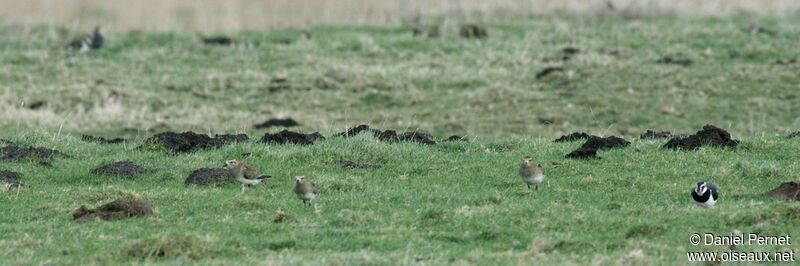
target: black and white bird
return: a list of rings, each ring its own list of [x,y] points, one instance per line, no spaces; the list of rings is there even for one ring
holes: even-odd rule
[[[92,49],[100,49],[103,45],[104,41],[104,37],[100,32],[100,27],[96,26],[93,31],[91,35],[84,38],[76,39],[67,44],[65,48],[70,48],[76,50],[80,52],[86,52]]]
[[[693,199],[698,206],[705,207],[713,207],[719,199],[718,190],[717,186],[711,183],[704,182],[700,181],[702,182],[697,182],[695,187],[691,193]]]

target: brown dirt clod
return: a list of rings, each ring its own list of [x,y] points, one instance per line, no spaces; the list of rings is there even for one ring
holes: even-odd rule
[[[451,136],[445,139],[444,141],[466,141],[468,140],[467,137],[456,135],[451,135]]]
[[[412,35],[415,37],[423,37],[432,39],[440,37],[440,33],[439,28],[438,26],[422,27],[424,26],[417,26],[412,29]]]
[[[88,135],[82,135],[81,139],[84,141],[89,142],[94,142],[104,144],[118,144],[126,142],[126,140],[121,138],[116,138],[108,139],[103,137],[99,137]]]
[[[571,60],[574,56],[578,55],[581,51],[579,48],[571,46],[567,46],[561,50],[562,54],[562,61],[567,61]]]
[[[229,143],[238,142],[245,142],[250,140],[248,136],[245,134],[215,134],[215,136],[212,142],[214,146],[221,146]]]
[[[73,213],[73,219],[77,222],[85,222],[94,220],[98,218],[100,219],[109,221],[138,216],[144,216],[152,213],[153,209],[151,204],[143,200],[137,199],[117,199],[117,200],[107,203],[95,209],[88,209],[86,206],[82,206]]]
[[[261,123],[254,125],[254,128],[259,129],[264,129],[274,127],[293,127],[301,125],[298,122],[291,118],[285,118],[283,119],[270,119]]]
[[[147,140],[147,142],[154,143],[160,143],[172,153],[187,153],[202,149],[219,147],[231,142],[246,141],[250,139],[245,134],[231,135],[216,135],[214,139],[204,134],[198,134],[190,131],[181,133],[167,132],[157,134]]]
[[[648,129],[646,132],[640,135],[640,139],[654,139],[667,138],[671,138],[672,136],[671,132],[667,131],[656,131]]]
[[[99,167],[92,170],[92,174],[103,176],[116,176],[121,177],[126,179],[130,179],[143,173],[147,171],[142,167],[137,165],[130,161],[118,161],[118,162],[107,164]]]
[[[363,132],[370,132],[375,137],[382,141],[389,142],[401,142],[399,141],[415,142],[430,145],[438,144],[433,136],[427,133],[415,131],[410,131],[398,134],[395,130],[387,130],[383,131],[371,128],[367,125],[363,124],[351,128],[343,132],[335,134],[335,136],[348,137],[355,136]]]
[[[765,193],[766,196],[772,198],[779,200],[790,201],[800,201],[800,182],[795,181],[786,182],[782,183],[776,188],[770,191]]]
[[[40,164],[49,166],[51,164],[52,158],[58,155],[63,155],[58,151],[53,149],[38,147],[32,147],[22,148],[14,144],[10,144],[0,149],[0,161],[11,162],[17,163],[28,157],[34,157]]]
[[[316,141],[325,139],[320,133],[316,132],[307,134],[285,130],[273,134],[267,133],[262,137],[261,142],[269,143],[284,144],[288,144],[307,145],[312,144]]]
[[[597,156],[597,151],[602,150],[606,150],[616,148],[626,147],[631,144],[626,140],[618,137],[612,136],[606,137],[590,136],[588,140],[580,147],[574,151],[566,155],[567,158],[582,159],[597,159],[601,158]]]
[[[207,45],[215,45],[228,46],[234,44],[235,44],[235,40],[229,37],[225,36],[214,36],[212,37],[202,37],[202,42]]]
[[[686,58],[675,58],[671,56],[665,56],[655,61],[656,63],[661,64],[668,64],[677,65],[685,67],[691,66],[694,62],[690,59]]]
[[[37,110],[42,108],[46,106],[47,104],[47,102],[45,101],[35,101],[31,103],[27,106],[30,110]]]
[[[727,148],[736,148],[739,142],[738,140],[731,139],[730,134],[726,131],[711,125],[705,125],[702,130],[699,131],[693,135],[686,137],[675,137],[668,141],[662,148],[681,150],[695,150],[702,146],[707,146]]]
[[[201,168],[193,171],[185,181],[185,185],[194,185],[205,186],[209,185],[222,184],[234,181],[235,179],[228,169],[220,168]]]
[[[356,162],[347,160],[336,160],[332,163],[346,169],[356,169],[354,168],[363,169],[378,168],[382,167],[382,165],[376,164],[372,164],[360,162]]]
[[[20,179],[21,174],[16,172],[3,170],[0,170],[0,189],[8,189],[21,187],[22,185],[20,182],[21,177]]]
[[[555,67],[547,67],[542,70],[535,75],[536,79],[541,79],[557,72],[563,72],[565,69],[563,67],[557,66],[553,66]]]
[[[574,132],[568,135],[564,135],[555,140],[554,142],[570,142],[578,140],[587,139],[588,139],[592,136],[584,132]]]
[[[483,27],[479,25],[473,24],[468,24],[460,26],[459,34],[462,38],[473,39],[480,39],[487,38],[488,36],[488,31]]]

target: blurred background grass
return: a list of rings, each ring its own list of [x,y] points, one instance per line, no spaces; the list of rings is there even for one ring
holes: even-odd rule
[[[206,1],[186,0],[144,0],[136,1],[114,0],[74,0],[70,1],[42,0],[33,1],[1,0],[0,5],[0,15],[5,21],[33,25],[107,25],[108,29],[117,31],[140,30],[144,31],[163,30],[183,30],[207,32],[227,31],[260,30],[288,27],[307,27],[315,25],[394,25],[434,17],[452,19],[481,19],[504,18],[511,16],[573,15],[586,18],[610,16],[635,17],[669,16],[674,17],[715,17],[736,15],[785,16],[797,15],[800,8],[800,2],[792,0],[567,0],[558,1],[538,0],[390,0],[386,1],[360,0],[217,0]]]
[[[552,137],[574,131],[633,136],[652,128],[691,133],[708,122],[733,131],[738,136],[783,134],[800,128],[798,55],[800,1],[765,1],[416,1],[142,1],[0,1],[0,101],[7,107],[0,110],[0,133],[11,133],[28,128],[42,128],[48,131],[116,136],[147,136],[153,132],[194,130],[206,133],[239,132],[263,134],[252,126],[271,118],[294,117],[301,125],[299,130],[333,132],[361,123],[395,129],[419,129],[442,136],[453,134],[484,137],[538,136]],[[65,52],[57,48],[67,41],[86,34],[96,24],[108,35],[105,48],[85,54]],[[200,35],[227,34],[239,43],[231,48],[202,45]],[[459,37],[460,26],[471,23],[487,28],[490,36],[484,40]],[[442,36],[434,38],[412,36],[412,28],[437,29]],[[537,74],[549,67],[560,67],[564,70],[538,79]],[[576,48],[578,53],[565,60],[564,48]],[[657,63],[666,57],[689,65]]]

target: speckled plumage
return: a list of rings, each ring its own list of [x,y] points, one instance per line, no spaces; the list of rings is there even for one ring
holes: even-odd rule
[[[295,185],[293,190],[297,197],[305,203],[311,204],[309,203],[315,198],[318,193],[318,189],[315,184],[309,181],[305,180],[305,176],[297,176],[296,179]]]
[[[535,185],[537,191],[540,183],[542,183],[544,179],[544,174],[541,165],[536,162],[530,157],[525,157],[519,169],[519,175],[530,190],[530,185]]]
[[[266,179],[271,177],[266,175],[261,175],[256,169],[249,166],[234,159],[230,159],[225,162],[226,167],[236,179],[238,181],[244,185],[255,185],[260,183]]]

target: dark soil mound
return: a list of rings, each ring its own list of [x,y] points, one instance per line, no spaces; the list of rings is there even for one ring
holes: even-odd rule
[[[791,181],[793,182],[784,182],[778,187],[764,194],[767,196],[778,200],[793,201],[800,201],[800,182]]]
[[[460,27],[459,34],[462,38],[466,38],[471,39],[471,38],[480,39],[487,38],[488,36],[488,32],[484,27],[474,24],[466,24],[468,25],[463,25]]]
[[[672,136],[671,132],[667,131],[659,131],[649,130],[649,128],[646,132],[640,135],[640,139],[651,139],[668,138],[672,137]]]
[[[415,37],[423,37],[432,39],[441,37],[440,36],[440,31],[438,26],[433,26],[427,27],[417,26],[419,27],[414,27],[412,30],[412,35]]]
[[[570,46],[568,46],[564,48],[563,47],[562,52],[566,55],[574,55],[580,53],[580,49],[576,47]]]
[[[462,136],[455,135],[451,135],[451,136],[445,139],[444,141],[467,141],[467,138]]]
[[[554,141],[555,142],[570,142],[578,140],[587,139],[588,139],[592,136],[588,134],[583,132],[574,132],[570,134],[562,136]]]
[[[597,154],[597,150],[595,149],[584,149],[580,148],[571,152],[566,155],[566,158],[577,159],[600,159],[600,158]]]
[[[588,140],[583,146],[584,147],[600,150],[606,150],[616,148],[626,147],[631,143],[622,138],[613,136],[608,137],[604,138],[595,136],[591,136]]]
[[[125,178],[130,179],[143,173],[146,171],[143,167],[137,165],[130,161],[121,161],[113,163],[104,165],[94,169],[90,172],[95,175],[106,176],[116,176]]]
[[[705,125],[701,131],[699,131],[693,135],[686,137],[677,137],[673,138],[662,147],[664,148],[686,150],[694,150],[705,145],[715,147],[723,147],[736,148],[739,142],[738,140],[733,140],[728,132],[712,125]]]
[[[277,77],[272,79],[271,79],[269,84],[266,88],[272,93],[292,89],[292,87],[287,78],[281,77]]]
[[[98,218],[105,220],[116,220],[130,217],[147,215],[153,212],[151,204],[142,200],[134,199],[119,199],[103,205],[95,209],[89,209],[84,206],[82,206],[73,213],[73,219],[77,222],[84,222],[94,220]]]
[[[15,188],[19,187],[21,186],[20,179],[20,173],[10,171],[0,170],[0,189]]]
[[[783,60],[785,59],[779,59],[774,62],[774,64],[779,65],[790,65],[795,64],[799,61],[795,58],[791,58],[793,59],[789,59]]]
[[[229,37],[223,36],[214,36],[212,37],[202,37],[202,42],[207,45],[217,45],[228,46],[234,44],[235,44],[235,40]]]
[[[47,104],[47,102],[43,101],[35,101],[28,105],[27,107],[32,110],[36,110],[41,109],[41,108],[46,106]]]
[[[437,144],[436,140],[433,137],[433,136],[427,133],[419,132],[413,131],[415,132],[405,132],[397,136],[400,141],[405,141],[416,142],[424,144],[431,145]]]
[[[325,139],[322,135],[317,132],[306,134],[291,131],[287,130],[284,130],[274,134],[267,133],[263,136],[261,140],[262,142],[271,143],[284,144],[288,143],[292,144],[307,145],[312,144],[316,141]]]
[[[13,162],[17,163],[28,157],[33,157],[37,159],[40,164],[45,165],[50,165],[53,157],[57,155],[61,155],[61,153],[53,149],[44,148],[40,147],[32,147],[22,148],[13,144],[9,144],[8,146],[3,147],[0,151],[0,161]]]
[[[193,171],[185,181],[185,185],[201,185],[201,186],[217,184],[221,184],[234,181],[235,177],[232,175],[228,169],[220,168],[201,168]]]
[[[665,56],[655,61],[656,63],[661,64],[667,64],[678,65],[682,66],[687,67],[693,64],[693,60],[686,58],[674,58],[671,56]]]
[[[547,67],[542,70],[535,75],[536,79],[540,79],[548,76],[557,72],[563,72],[565,69],[563,67],[559,67],[558,66],[554,67]]]
[[[170,151],[174,153],[185,152],[191,152],[202,149],[218,147],[231,142],[238,141],[246,141],[249,139],[246,134],[232,135],[216,135],[214,139],[204,134],[198,134],[190,131],[182,133],[168,132],[160,133],[155,135],[146,141],[153,143],[160,143]]]
[[[580,147],[576,150],[566,155],[567,158],[577,158],[582,159],[599,158],[596,154],[598,150],[606,150],[615,148],[626,147],[631,143],[619,137],[612,136],[604,138],[596,136],[590,136],[588,140]]]
[[[89,142],[93,142],[105,144],[118,144],[126,142],[126,140],[121,138],[117,138],[109,139],[106,138],[87,135],[84,135],[80,138],[84,141]]]
[[[214,146],[221,146],[229,143],[238,142],[245,142],[250,140],[248,136],[245,134],[215,134],[215,138],[211,141]]]
[[[787,135],[787,138],[790,139],[796,138],[800,137],[800,131],[796,131],[798,132],[789,133],[791,134]]]
[[[300,124],[293,119],[291,118],[287,118],[285,119],[270,119],[262,123],[253,126],[257,129],[262,129],[274,127],[294,127],[299,125]]]
[[[563,48],[561,52],[562,52],[562,60],[565,61],[571,60],[572,58],[581,52],[579,48],[570,46]]]
[[[396,131],[392,130],[380,131],[382,130],[371,128],[367,125],[362,124],[335,135],[336,136],[350,137],[355,136],[363,132],[371,132],[373,136],[382,141],[391,142],[408,141],[431,145],[438,143],[435,140],[432,135],[426,133],[414,131],[410,131],[398,134]]]
[[[343,168],[349,169],[353,169],[357,168],[362,169],[379,168],[383,166],[381,165],[375,164],[371,164],[359,162],[355,162],[347,160],[334,160],[333,163]]]
[[[351,128],[343,132],[335,134],[334,136],[348,137],[352,137],[357,135],[365,131],[369,131],[375,134],[380,132],[380,130],[372,129],[367,125],[366,124],[362,124]]]

